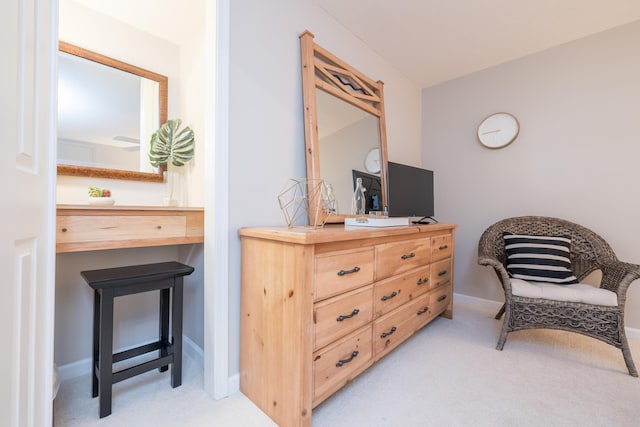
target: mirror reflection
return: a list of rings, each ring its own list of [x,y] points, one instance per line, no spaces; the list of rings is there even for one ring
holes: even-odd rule
[[[380,176],[380,167],[379,148],[380,144],[379,121],[377,117],[338,98],[321,90],[316,90],[320,171],[325,183],[332,186],[337,202],[339,214],[351,214],[351,204],[354,187],[355,176]],[[368,210],[374,207],[376,194],[380,189],[376,187],[376,183],[369,180],[362,180],[365,184]]]
[[[147,155],[151,136],[166,119],[167,103],[167,78],[129,64],[61,42],[58,61],[58,173],[82,176],[100,176],[114,178],[149,180],[162,180],[160,172],[149,163]]]

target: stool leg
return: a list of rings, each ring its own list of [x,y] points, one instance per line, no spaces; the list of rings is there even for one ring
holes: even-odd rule
[[[112,404],[113,357],[113,313],[114,293],[113,288],[106,288],[101,290],[100,319],[99,380],[99,411],[100,419],[111,414]]]
[[[170,288],[160,289],[159,324],[159,334],[160,340],[163,345],[162,349],[160,351],[160,358],[168,355],[167,347],[169,344],[169,320],[170,298]],[[160,373],[168,370],[168,364],[159,368]]]
[[[178,277],[174,279],[172,313],[172,328],[173,350],[173,359],[171,381],[171,386],[174,388],[181,385],[182,377],[182,334],[183,312],[183,277]]]
[[[91,368],[92,382],[92,398],[98,397],[98,372],[96,369],[98,366],[100,345],[99,347],[100,325],[100,304],[101,300],[99,291],[95,290],[94,293],[94,305],[93,328],[93,352]]]

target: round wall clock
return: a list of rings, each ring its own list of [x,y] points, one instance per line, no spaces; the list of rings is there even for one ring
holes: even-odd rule
[[[380,164],[380,152],[378,148],[372,148],[367,154],[365,158],[365,167],[368,172],[373,173],[379,173],[381,169]]]
[[[501,112],[490,115],[481,122],[478,128],[478,139],[483,146],[490,148],[501,148],[506,146],[515,140],[519,133],[520,128],[518,120],[512,115],[508,113]]]

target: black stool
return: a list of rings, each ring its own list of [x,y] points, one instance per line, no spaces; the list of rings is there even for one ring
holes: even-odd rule
[[[80,274],[94,290],[93,349],[92,378],[92,397],[100,396],[99,405],[100,418],[110,415],[112,403],[112,385],[121,381],[157,368],[162,372],[166,371],[171,363],[171,386],[175,388],[181,385],[182,375],[182,327],[183,277],[192,273],[195,268],[176,262],[159,263],[86,271]],[[159,331],[159,341],[113,354],[113,310],[115,297],[151,291],[160,290]],[[154,351],[159,351],[158,358],[115,372],[113,370],[113,364]],[[173,293],[171,324],[171,342],[169,338],[169,321],[170,293],[171,288]]]

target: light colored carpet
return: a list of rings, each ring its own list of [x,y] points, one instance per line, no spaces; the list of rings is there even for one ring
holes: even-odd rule
[[[629,376],[620,351],[601,342],[574,334],[557,331],[523,331],[510,334],[502,352],[494,350],[501,323],[493,319],[495,308],[466,303],[460,298],[455,302],[454,319],[437,319],[313,411],[313,427],[404,426],[578,426],[582,427],[601,426],[640,426],[640,379]],[[202,389],[202,371],[187,358],[183,386],[171,390],[168,376],[152,372],[117,384],[114,389],[113,415],[99,421],[97,399],[90,399],[90,378],[86,376],[63,384],[55,404],[55,426],[64,426],[271,426],[275,425],[240,393],[220,401],[211,400]],[[640,340],[630,343],[636,362],[640,367]]]
[[[204,426],[227,427],[271,427],[276,425],[247,398],[241,392],[217,401],[207,395],[203,387],[203,371],[191,358],[183,357],[183,384],[175,389],[171,388],[169,372],[161,373],[154,370],[113,385],[113,393],[112,414],[100,420],[98,398],[91,399],[91,379],[88,374],[63,383],[54,402],[54,427],[86,427],[93,426],[116,427],[163,427]]]

